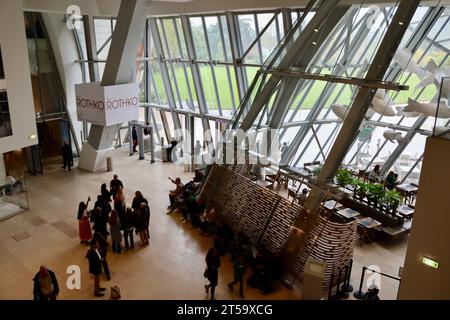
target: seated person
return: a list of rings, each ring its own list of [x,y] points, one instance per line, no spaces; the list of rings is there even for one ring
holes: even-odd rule
[[[195,175],[193,179],[194,182],[199,183],[203,182],[204,178],[204,174],[201,170],[197,169],[195,171]]]
[[[199,225],[201,230],[201,234],[206,235],[210,235],[213,233],[215,225],[216,217],[215,210],[212,205],[208,205],[207,207],[200,216],[199,219]]]
[[[381,169],[380,165],[376,165],[372,171],[370,172],[369,176],[369,180],[377,182],[378,181],[381,174]]]
[[[300,205],[304,205],[305,202],[307,197],[308,191],[308,189],[307,188],[303,188],[302,191],[303,192],[299,195],[298,196],[297,200]]]
[[[182,182],[181,184],[181,180],[178,176],[175,180],[169,177],[169,180],[176,185],[175,189],[170,191],[169,194],[170,206],[169,204],[168,208],[171,212],[172,208],[172,207],[177,199],[182,193],[184,190]]]
[[[385,185],[386,188],[390,190],[394,189],[397,184],[397,178],[396,174],[392,171],[390,171],[386,178]]]

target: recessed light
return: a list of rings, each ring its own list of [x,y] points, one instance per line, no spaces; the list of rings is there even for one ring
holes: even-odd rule
[[[37,139],[36,138],[36,134],[32,134],[27,137],[31,140]]]
[[[399,25],[403,25],[404,23],[403,22],[399,22]]]
[[[314,29],[314,32],[318,32],[318,29]]]
[[[317,45],[317,43],[316,42],[312,42],[313,45]]]

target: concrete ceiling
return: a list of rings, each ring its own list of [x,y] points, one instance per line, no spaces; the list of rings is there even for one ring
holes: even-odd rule
[[[238,11],[258,9],[289,8],[300,8],[306,6],[309,0],[160,0],[156,1],[148,1],[151,3],[148,10],[148,16],[154,16],[201,13],[231,11]],[[81,13],[85,15],[105,16],[116,16],[120,5],[120,0],[22,0],[24,11],[52,12],[65,13],[68,7],[72,5],[76,5],[80,7]],[[389,0],[341,0],[342,4],[363,4],[367,6],[378,4],[386,5],[390,4],[394,5],[397,1]],[[422,1],[422,5],[450,5],[450,0],[431,0],[429,1]]]

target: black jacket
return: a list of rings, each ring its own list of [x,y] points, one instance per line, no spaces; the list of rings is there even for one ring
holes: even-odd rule
[[[38,272],[33,279],[34,285],[33,293],[34,297],[34,300],[42,300],[43,293],[42,292],[40,286],[39,280],[40,272]],[[59,288],[57,280],[55,275],[53,271],[46,269],[49,274],[51,278],[54,290],[56,297],[59,293]]]
[[[143,203],[147,204],[148,206],[148,201],[143,197],[134,197],[132,203],[132,209],[136,210],[140,209],[140,204]]]
[[[102,262],[96,251],[93,249],[89,249],[86,255],[87,260],[88,258],[89,264],[89,273],[91,273],[93,275],[98,275],[102,273]]]

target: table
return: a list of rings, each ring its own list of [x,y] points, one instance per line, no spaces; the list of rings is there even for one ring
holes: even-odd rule
[[[358,220],[358,224],[363,227],[367,229],[371,229],[381,225],[381,223],[380,222],[369,217],[365,217],[367,218],[360,219]]]
[[[336,207],[340,205],[339,203],[334,200],[330,200],[326,201],[323,205],[323,207],[329,210],[333,210]]]
[[[337,213],[338,214],[348,219],[352,219],[360,215],[360,213],[350,208],[343,208],[345,209],[338,210]]]
[[[419,188],[410,184],[401,184],[403,185],[398,185],[396,186],[396,190],[402,194],[405,198],[405,203],[411,203],[417,193],[418,189]]]
[[[400,191],[406,192],[407,193],[416,192],[418,191],[418,187],[414,186],[410,184],[403,184],[401,185],[397,185],[396,188]]]
[[[399,213],[406,218],[411,218],[414,213],[414,209],[406,205],[402,205],[397,208],[398,213]]]
[[[257,179],[256,184],[262,187],[269,188],[270,190],[273,186],[273,182],[271,182],[264,180],[258,180]]]

